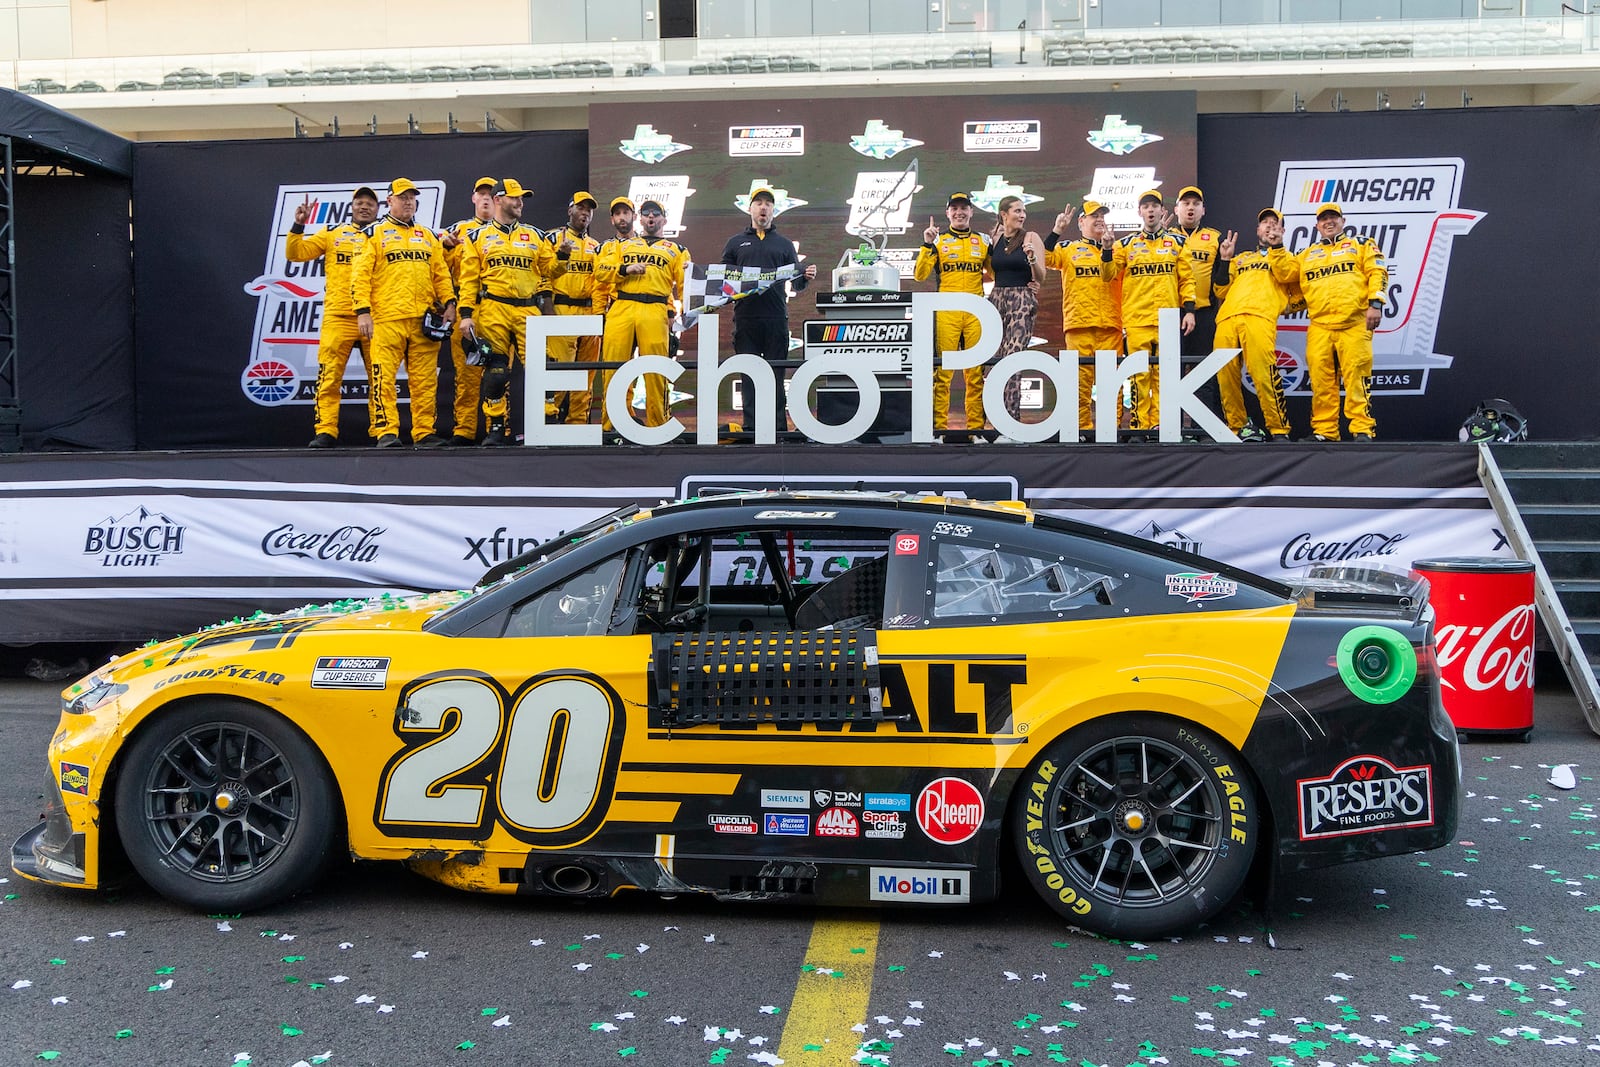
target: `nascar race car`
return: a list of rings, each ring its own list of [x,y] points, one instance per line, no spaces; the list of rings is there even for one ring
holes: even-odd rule
[[[958,904],[996,896],[1003,849],[1013,849],[1031,886],[1072,924],[1112,936],[1149,937],[1189,928],[1229,905],[1258,863],[1294,870],[1439,847],[1450,841],[1458,817],[1459,750],[1439,697],[1425,584],[1335,573],[1292,588],[1185,552],[1009,504],[870,493],[738,493],[607,515],[491,571],[473,591],[330,606],[215,628],[124,656],[63,692],[63,715],[49,750],[48,812],[13,848],[17,873],[59,885],[95,889],[116,877],[119,857],[160,893],[204,911],[258,908],[310,887],[341,857],[396,861],[460,889],[536,895],[605,896],[628,890],[838,903]]]

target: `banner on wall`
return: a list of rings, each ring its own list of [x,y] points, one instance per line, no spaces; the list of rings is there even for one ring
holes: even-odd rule
[[[940,449],[936,472],[925,449],[858,448],[572,451],[557,464],[530,465],[526,452],[426,453],[354,457],[311,453],[176,454],[150,458],[52,456],[0,464],[0,591],[8,604],[0,622],[2,641],[137,640],[183,632],[222,618],[319,602],[469,586],[494,565],[609,510],[727,488],[866,489],[1027,501],[1044,512],[1085,520],[1288,580],[1311,564],[1370,560],[1403,566],[1425,556],[1510,554],[1476,473],[1476,450],[1462,447],[1364,448],[1359,474],[1338,450],[1263,450],[1198,445],[1164,451],[1173,461],[1156,465],[1144,449],[1017,449],[996,457],[991,451]]]

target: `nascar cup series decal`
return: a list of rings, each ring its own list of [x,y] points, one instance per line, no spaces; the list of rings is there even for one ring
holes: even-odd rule
[[[280,184],[266,238],[266,251],[261,274],[242,285],[246,293],[258,299],[257,313],[240,388],[251,401],[262,406],[314,403],[318,347],[326,279],[326,258],[296,262],[288,261],[286,244],[297,206],[314,201],[318,207],[304,229],[308,235],[350,222],[352,192],[363,184],[377,191],[381,205],[387,191],[387,181],[355,181],[343,183]],[[439,180],[419,180],[416,225],[437,231],[447,184]],[[364,361],[351,359],[341,391],[341,403],[365,403],[368,395]],[[403,363],[398,376],[406,378]]]
[[[343,689],[367,689],[380,690],[385,688],[390,658],[386,657],[334,656],[317,658],[312,672],[311,687],[316,688]]]
[[[1470,233],[1485,213],[1458,206],[1465,164],[1460,157],[1424,157],[1405,159],[1353,159],[1281,162],[1275,201],[1284,213],[1285,247],[1296,254],[1316,240],[1315,212],[1322,203],[1340,204],[1348,231],[1372,238],[1385,258],[1389,274],[1381,322],[1373,338],[1373,370],[1369,385],[1372,394],[1425,394],[1430,371],[1450,369],[1455,357],[1434,350],[1454,238]],[[1302,364],[1307,319],[1303,312],[1279,320],[1278,347]],[[1306,374],[1286,375],[1287,393],[1304,395],[1310,392]]]
[[[765,126],[729,126],[728,131],[728,155],[732,157],[802,156],[806,153],[804,126],[790,125],[769,125]]]

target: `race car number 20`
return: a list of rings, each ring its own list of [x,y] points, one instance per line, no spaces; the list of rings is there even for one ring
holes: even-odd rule
[[[520,841],[539,847],[569,847],[590,837],[605,819],[622,749],[625,715],[620,695],[601,679],[588,673],[564,671],[532,677],[510,695],[492,678],[466,672],[450,672],[418,680],[402,691],[394,729],[404,745],[385,767],[377,800],[376,823],[381,831],[391,835],[479,839],[497,822]]]

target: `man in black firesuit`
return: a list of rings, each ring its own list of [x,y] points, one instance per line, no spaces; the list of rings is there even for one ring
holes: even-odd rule
[[[735,354],[757,354],[770,362],[789,359],[789,332],[785,284],[777,281],[762,293],[745,297],[734,302],[733,346]],[[725,247],[721,262],[730,267],[755,267],[766,273],[786,265],[799,266],[794,243],[773,228],[776,205],[773,190],[758,186],[751,191],[748,206],[751,222],[749,227],[730,238]],[[787,429],[784,381],[785,372],[775,367],[775,392],[774,428],[780,434]],[[816,266],[809,263],[791,284],[797,293],[816,276]],[[754,411],[745,411],[753,419]]]

